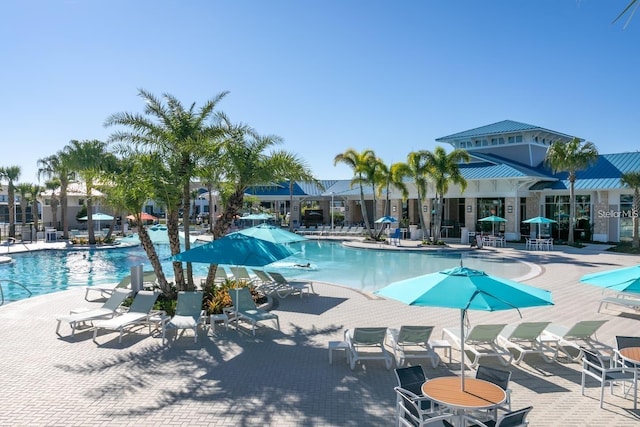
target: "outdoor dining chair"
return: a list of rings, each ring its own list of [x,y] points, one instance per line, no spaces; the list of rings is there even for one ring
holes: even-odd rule
[[[597,380],[600,384],[600,408],[603,408],[604,392],[605,385],[609,385],[611,394],[613,395],[613,385],[618,382],[629,383],[633,387],[634,393],[633,397],[634,405],[634,410],[637,409],[637,392],[638,370],[634,368],[622,367],[618,367],[610,368],[609,362],[604,360],[600,355],[582,346],[581,351],[583,355],[583,361],[581,383],[581,394],[584,396],[586,377],[588,376]]]

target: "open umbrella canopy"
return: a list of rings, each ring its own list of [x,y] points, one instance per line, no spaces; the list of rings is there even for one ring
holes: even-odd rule
[[[240,219],[247,220],[266,220],[273,219],[273,216],[268,214],[263,213],[260,213],[256,214],[249,214],[241,217]]]
[[[538,224],[538,238],[540,235],[540,224],[547,224],[558,223],[555,220],[544,217],[539,216],[537,217],[532,218],[522,221],[523,223],[534,224]]]
[[[172,260],[176,261],[215,264],[255,266],[264,266],[288,257],[297,253],[285,245],[277,244],[264,240],[238,233],[233,233],[173,256]]]
[[[278,244],[291,243],[309,240],[305,237],[288,231],[276,226],[265,224],[264,223],[257,226],[241,230],[231,234],[237,233],[253,237],[273,243]]]
[[[640,293],[640,265],[628,267],[605,271],[584,275],[580,280],[581,283],[585,283],[621,292],[627,292]]]
[[[114,219],[114,217],[110,215],[102,213],[93,213],[92,216],[92,220],[99,221],[110,221]],[[85,216],[78,218],[78,220],[84,221],[88,220],[88,216]]]
[[[483,222],[491,222],[492,224],[493,234],[495,234],[495,223],[498,222],[498,223],[507,221],[506,219],[495,215],[491,215],[491,216],[483,218],[478,221]]]
[[[388,216],[384,216],[379,218],[374,222],[377,223],[395,223],[399,221],[394,217]]]
[[[509,280],[488,275],[484,272],[467,268],[461,266],[392,283],[376,292],[377,294],[397,300],[409,305],[452,308],[460,309],[461,314],[460,325],[461,349],[461,386],[464,391],[464,319],[467,309],[486,311],[494,311],[539,306],[553,305],[550,292]]]
[[[158,219],[158,218],[146,212],[141,212],[140,216],[142,221],[154,221]],[[130,220],[135,220],[135,216],[133,215],[128,215],[126,218]]]

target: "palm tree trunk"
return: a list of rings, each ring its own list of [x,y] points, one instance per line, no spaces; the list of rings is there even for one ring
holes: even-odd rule
[[[289,182],[289,223],[288,225],[289,231],[293,232],[293,217],[292,213],[293,207],[292,208],[293,200],[293,188],[294,190],[293,184],[293,180],[290,179]]]
[[[171,254],[175,255],[181,252],[178,224],[179,217],[177,209],[173,208],[167,210],[167,225]],[[175,277],[176,286],[178,290],[185,290],[185,283],[184,272],[181,261],[173,261],[173,266]]]
[[[569,227],[568,244],[573,246],[574,242],[575,216],[575,203],[574,184],[575,178],[572,179],[571,174],[569,179],[570,183],[570,195],[569,218]]]
[[[189,183],[187,182],[183,188],[183,222],[185,245],[185,250],[190,250],[190,223],[191,205],[191,201]],[[192,263],[187,262],[187,272],[186,276],[187,284],[186,282],[187,288],[183,290],[189,291],[194,289],[193,274]]]
[[[155,247],[144,225],[141,222],[138,226],[138,235],[142,246],[153,268],[160,288],[163,294],[168,297],[171,298],[175,297],[171,287],[168,283],[164,274],[161,263],[155,249]]]
[[[91,197],[88,197],[86,202],[87,208],[87,219],[88,235],[89,243],[90,245],[94,245],[96,243],[95,239],[95,235],[93,227],[92,208],[92,202]]]
[[[68,230],[69,226],[67,214],[68,206],[67,187],[67,183],[61,183],[60,192],[60,200],[62,221],[63,235],[63,239],[69,239]]]

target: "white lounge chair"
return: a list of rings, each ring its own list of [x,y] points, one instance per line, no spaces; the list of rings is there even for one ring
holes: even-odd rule
[[[275,283],[272,285],[269,293],[275,293],[280,298],[285,298],[290,295],[297,294],[302,298],[305,291],[309,296],[313,288],[311,282],[289,281],[281,274],[276,272],[267,272],[273,279]],[[315,291],[313,291],[314,295]]]
[[[473,354],[473,358],[470,361],[470,367],[474,368],[478,365],[481,358],[486,357],[497,357],[501,364],[508,366],[513,358],[511,353],[498,346],[497,341],[497,337],[507,324],[487,324],[485,325],[475,325],[471,330],[466,333],[465,342],[465,350]],[[461,338],[457,329],[453,328],[451,329],[445,328],[443,331],[443,336],[448,335],[460,350],[461,347]]]
[[[434,369],[439,364],[440,360],[439,355],[430,347],[429,340],[433,330],[433,326],[401,326],[399,330],[395,329],[388,329],[389,346],[393,349],[397,367],[402,367],[407,359],[429,359]]]
[[[163,345],[165,342],[166,330],[171,329],[182,330],[182,333],[189,328],[194,331],[194,342],[197,342],[197,328],[203,324],[202,319],[206,319],[202,309],[203,291],[188,292],[180,291],[178,295],[175,314],[168,322],[162,324],[162,335]]]
[[[85,289],[85,300],[89,301],[88,297],[90,291],[100,292],[102,298],[111,295],[115,289],[127,289],[131,290],[131,274],[122,279],[119,283],[114,286],[112,285],[101,285],[87,286]],[[150,284],[156,282],[156,277],[155,272],[151,271],[143,272],[143,284]]]
[[[508,351],[515,349],[518,353],[514,363],[519,364],[523,359],[526,354],[538,354],[548,363],[554,362],[557,358],[558,350],[557,345],[553,347],[545,343],[540,340],[541,335],[550,322],[523,322],[523,323],[506,326],[498,336],[497,340],[499,345]],[[544,354],[549,352],[551,356]]]
[[[356,363],[361,360],[383,360],[387,370],[391,369],[393,363],[393,359],[385,347],[385,339],[387,335],[387,327],[366,327],[364,328],[355,328],[351,330],[346,330],[344,335],[347,346],[347,357],[351,370],[355,369]]]
[[[597,340],[596,335],[596,331],[608,320],[592,320],[590,321],[580,321],[571,327],[558,324],[551,324],[546,328],[541,336],[542,343],[556,342],[558,349],[567,355],[572,361],[579,362],[583,357],[582,346],[597,353],[601,356],[608,359],[613,351],[612,347]],[[575,356],[569,349],[578,352]]]
[[[248,271],[245,267],[239,267],[230,267],[232,274],[236,281],[246,285],[252,284],[256,280],[251,276]]]
[[[93,341],[97,343],[96,341],[99,330],[104,329],[106,330],[119,331],[119,337],[118,342],[121,343],[122,336],[125,329],[133,326],[145,323],[149,325],[150,333],[151,331],[150,317],[160,313],[152,313],[151,311],[160,293],[149,291],[139,291],[131,305],[128,312],[108,320],[100,321],[95,322],[94,327]]]
[[[115,289],[109,298],[100,308],[94,309],[75,309],[71,311],[71,314],[57,317],[57,321],[56,334],[60,335],[59,331],[61,323],[64,322],[68,323],[72,330],[72,338],[75,334],[75,331],[79,325],[99,319],[104,319],[114,317],[117,313],[117,311],[121,304],[127,297],[129,295],[129,291],[125,289]]]
[[[245,287],[244,288],[234,289],[230,289],[229,293],[233,303],[233,307],[229,307],[224,310],[226,315],[227,314],[235,317],[236,325],[239,320],[243,320],[249,322],[252,327],[252,334],[255,335],[255,328],[257,323],[271,320],[275,321],[277,329],[280,330],[279,317],[275,314],[258,308],[253,299],[249,288]]]

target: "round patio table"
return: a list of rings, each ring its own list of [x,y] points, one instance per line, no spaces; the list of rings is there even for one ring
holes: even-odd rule
[[[465,378],[465,386],[463,391],[461,388],[461,378],[456,376],[450,377],[440,377],[428,380],[422,386],[422,393],[428,398],[440,404],[451,408],[456,414],[460,416],[460,425],[463,425],[464,411],[469,411],[493,408],[503,403],[506,399],[506,392],[500,387],[490,382],[473,378]]]
[[[639,364],[640,364],[640,347],[628,347],[621,350],[619,350],[620,355],[626,360],[632,363]]]

